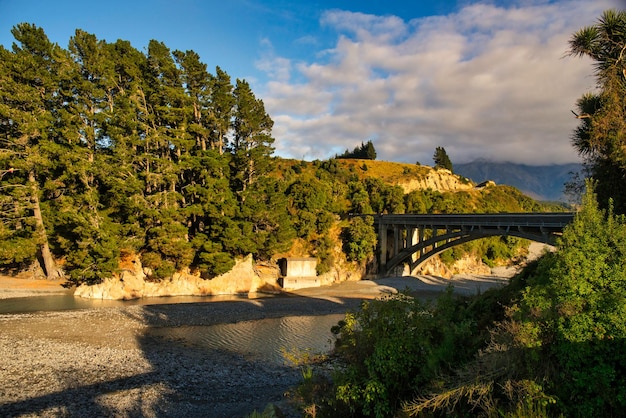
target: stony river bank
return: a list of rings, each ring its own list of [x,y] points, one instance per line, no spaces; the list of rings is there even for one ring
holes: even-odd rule
[[[196,347],[185,342],[165,339],[151,335],[151,331],[160,327],[197,326],[291,315],[317,315],[342,312],[359,304],[358,299],[347,299],[344,304],[326,300],[307,300],[301,296],[250,301],[138,306],[87,310],[0,315],[0,379],[3,383],[0,389],[0,416],[76,416],[112,416],[233,417],[244,416],[256,409],[261,410],[270,402],[280,405],[284,411],[289,411],[286,391],[299,381],[299,371],[292,367],[248,360],[239,354]]]
[[[406,289],[426,295],[442,290],[450,281],[434,277],[385,279],[376,282],[362,281],[302,290],[284,296],[233,301],[184,304],[135,306],[81,310],[0,315],[0,401],[0,416],[41,417],[82,416],[155,417],[242,417],[273,402],[288,416],[302,416],[294,410],[286,393],[300,381],[300,371],[292,366],[248,359],[240,354],[223,350],[208,350],[183,340],[163,338],[157,331],[166,327],[201,326],[300,315],[313,316],[344,312],[358,307],[362,300]],[[502,278],[458,278],[453,281],[458,292],[472,293],[502,284]]]

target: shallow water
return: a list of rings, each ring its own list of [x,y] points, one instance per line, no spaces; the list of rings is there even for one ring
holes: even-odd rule
[[[315,354],[330,352],[334,344],[334,337],[331,332],[331,327],[344,318],[343,314],[290,316],[207,326],[189,326],[154,328],[149,331],[150,335],[185,343],[201,349],[226,351],[243,357],[251,361],[264,361],[278,365],[290,364],[287,359],[291,356],[300,357],[306,353]],[[172,297],[148,298],[126,301],[100,300],[78,298],[71,295],[46,295],[18,298],[0,299],[0,314],[12,314],[42,311],[55,311],[143,305],[229,301],[236,300],[251,299],[247,296]],[[281,297],[270,295],[263,295],[260,297]]]
[[[150,331],[150,335],[174,340],[200,348],[215,350],[221,350],[241,355],[250,361],[261,360],[267,361],[277,364],[290,364],[288,358],[292,355],[299,358],[307,353],[312,354],[327,353],[332,349],[335,339],[330,329],[345,317],[342,313],[316,316],[291,316],[208,326],[187,326],[171,328],[157,328]]]
[[[82,298],[71,295],[43,295],[41,296],[34,296],[15,298],[0,299],[0,314],[21,313],[44,311],[56,311],[128,306],[137,305],[149,305],[222,301],[243,300],[251,299],[246,295],[239,296],[235,295],[213,296],[185,296],[145,298],[125,301],[117,300],[103,300]],[[259,295],[260,298],[275,297],[274,295],[264,295]]]

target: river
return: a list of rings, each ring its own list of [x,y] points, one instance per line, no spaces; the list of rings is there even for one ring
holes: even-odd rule
[[[343,313],[325,315],[296,315],[206,326],[187,326],[155,328],[150,334],[170,340],[183,341],[201,349],[213,350],[217,349],[239,354],[249,360],[263,360],[282,365],[286,361],[285,352],[290,354],[303,353],[326,353],[332,349],[334,337],[330,331],[331,327],[344,317]],[[59,311],[110,308],[139,305],[179,304],[244,300],[247,296],[174,297],[148,298],[126,301],[84,299],[69,295],[48,295],[5,299],[0,300],[0,314],[16,314],[46,311]],[[261,298],[280,298],[281,296],[265,295]]]

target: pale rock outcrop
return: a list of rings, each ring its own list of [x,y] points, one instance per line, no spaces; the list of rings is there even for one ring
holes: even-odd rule
[[[209,280],[184,272],[174,274],[171,278],[158,281],[149,281],[138,258],[134,259],[132,268],[123,270],[121,274],[104,279],[101,283],[94,285],[81,285],[76,288],[74,295],[85,298],[100,299],[127,300],[145,297],[178,296],[196,296],[219,295],[242,294],[260,292],[280,292],[276,277],[265,274],[261,277],[254,268],[253,257],[250,255],[238,261],[231,271]]]
[[[439,257],[433,257],[428,260],[420,267],[419,271],[414,272],[411,274],[408,271],[403,274],[407,275],[425,275],[449,278],[456,274],[489,275],[492,273],[491,268],[475,257],[470,255],[465,255],[460,259],[455,261],[452,266],[449,267],[440,260]]]
[[[441,192],[446,191],[460,191],[473,189],[475,187],[470,183],[463,182],[460,177],[453,174],[448,169],[432,169],[424,177],[400,183],[398,185],[403,188],[405,194],[412,191],[429,189],[436,190]]]

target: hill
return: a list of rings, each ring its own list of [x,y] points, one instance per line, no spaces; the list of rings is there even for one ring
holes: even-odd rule
[[[570,164],[535,166],[505,162],[494,162],[483,160],[478,160],[463,164],[454,164],[455,173],[468,178],[477,183],[491,180],[499,184],[506,184],[517,188],[525,194],[535,199],[545,201],[566,201],[564,194],[564,184],[570,180],[572,173],[581,171],[583,165],[574,163]]]
[[[379,202],[381,195],[387,195],[387,205],[378,204],[371,207],[367,203],[363,208],[369,208],[369,213],[435,213],[480,213],[499,212],[558,211],[565,210],[566,205],[560,204],[540,203],[515,187],[505,184],[500,184],[483,187],[465,177],[440,168],[406,163],[358,159],[334,159],[310,162],[275,158],[273,175],[288,183],[304,181],[308,187],[321,187],[320,183],[307,180],[314,179],[329,184],[333,183],[349,188],[340,193],[347,199],[339,212],[362,213],[354,204],[359,195],[358,188],[369,196],[366,200]],[[402,200],[402,209],[391,200]]]
[[[406,194],[412,191],[429,189],[440,192],[452,192],[472,189],[476,186],[472,182],[445,169],[435,169],[431,167],[406,163],[358,159],[339,159],[330,160],[336,163],[333,174],[337,174],[341,171],[359,180],[372,179],[377,179],[390,186],[400,186]],[[284,179],[287,172],[295,172],[298,177],[306,174],[313,175],[317,169],[320,162],[315,162],[308,163],[304,161],[284,159],[278,159],[274,174]]]

